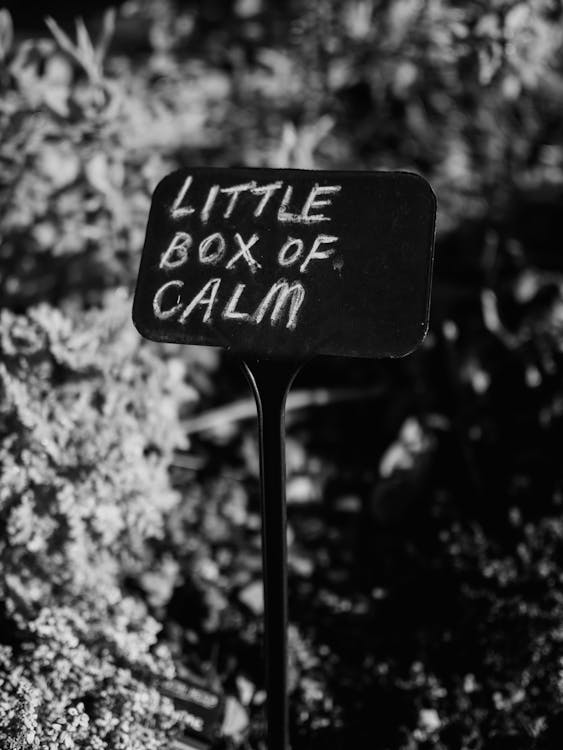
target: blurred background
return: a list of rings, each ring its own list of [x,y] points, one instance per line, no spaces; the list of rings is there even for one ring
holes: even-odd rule
[[[221,695],[222,719],[204,747],[265,749],[259,497],[254,407],[239,367],[219,350],[142,342],[130,322],[130,307],[152,191],[162,176],[181,166],[257,166],[317,169],[404,169],[424,174],[438,196],[438,231],[430,332],[421,350],[402,361],[317,359],[300,373],[289,401],[287,446],[289,519],[291,732],[293,750],[489,750],[556,750],[563,744],[563,254],[563,3],[553,0],[474,2],[447,0],[176,0],[130,0],[120,4],[11,2],[0,11],[0,745],[9,750],[164,750],[185,727],[159,683],[173,676]]]

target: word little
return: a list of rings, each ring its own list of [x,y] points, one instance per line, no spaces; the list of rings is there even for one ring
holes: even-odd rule
[[[264,185],[259,185],[253,181],[223,188],[215,184],[209,189],[206,199],[198,210],[185,202],[193,179],[189,174],[177,195],[170,212],[173,219],[179,219],[198,212],[202,223],[206,224],[214,211],[222,213],[223,218],[230,218],[235,211],[239,197],[244,194],[258,197],[253,214],[256,218],[261,216],[275,194],[279,197],[284,186],[284,181],[278,181]],[[342,189],[340,185],[321,186],[316,183],[311,189],[299,213],[290,210],[293,196],[293,186],[287,186],[282,195],[277,212],[277,220],[282,223],[291,223],[312,224],[331,220],[327,215],[313,212],[324,206],[330,205],[332,199],[320,197],[336,194]]]

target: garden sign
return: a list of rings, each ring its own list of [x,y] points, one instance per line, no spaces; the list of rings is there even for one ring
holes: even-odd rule
[[[284,414],[286,392],[302,363],[317,354],[353,357],[400,357],[412,351],[423,341],[428,324],[436,203],[428,183],[416,174],[397,172],[366,172],[196,168],[172,173],[159,183],[153,197],[133,308],[133,320],[141,335],[160,342],[221,346],[239,356],[257,401],[260,435],[265,618],[268,750],[287,750],[287,601]]]

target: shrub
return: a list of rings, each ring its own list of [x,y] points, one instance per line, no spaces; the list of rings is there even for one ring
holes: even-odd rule
[[[1,385],[0,462],[3,479],[0,495],[2,636],[0,724],[4,746],[21,747],[158,748],[173,711],[149,684],[139,682],[139,675],[174,672],[165,647],[154,648],[160,625],[148,615],[145,604],[128,596],[123,582],[157,566],[150,544],[163,533],[164,519],[179,498],[169,485],[168,468],[173,450],[186,444],[177,416],[180,403],[195,398],[195,391],[184,382],[185,368],[180,359],[141,342],[129,322],[130,302],[124,293],[114,293],[105,299],[104,309],[83,314],[63,314],[46,305],[33,308],[24,317],[5,310],[0,315]]]

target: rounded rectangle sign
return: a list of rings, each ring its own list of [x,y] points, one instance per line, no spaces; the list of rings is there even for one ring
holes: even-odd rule
[[[134,301],[133,320],[140,334],[155,341],[220,346],[244,355],[299,358],[319,354],[365,357],[404,356],[423,340],[428,324],[436,202],[429,184],[419,175],[400,172],[358,172],[236,168],[196,168],[180,170],[165,177],[154,191]]]

